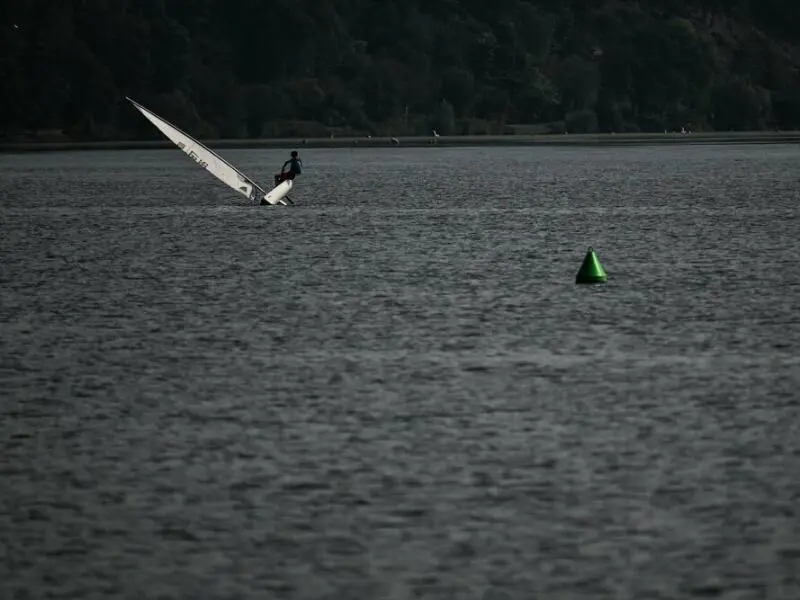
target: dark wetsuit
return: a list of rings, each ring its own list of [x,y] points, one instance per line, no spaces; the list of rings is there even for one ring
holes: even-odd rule
[[[283,179],[294,179],[298,174],[302,173],[302,161],[297,157],[292,157],[284,163],[281,170],[283,174]],[[287,172],[287,166],[289,167]]]

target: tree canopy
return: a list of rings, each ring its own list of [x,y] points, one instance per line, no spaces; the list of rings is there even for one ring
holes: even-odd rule
[[[800,128],[800,3],[795,0],[500,0],[436,0],[92,0],[17,0],[0,5],[0,137],[10,138],[52,131],[74,140],[142,138],[158,135],[125,102],[126,94],[201,138],[309,137],[334,135],[425,135],[435,128],[441,135],[466,133],[627,131],[796,129]]]

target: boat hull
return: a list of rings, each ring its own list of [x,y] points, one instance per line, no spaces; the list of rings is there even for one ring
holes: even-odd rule
[[[286,197],[293,186],[293,180],[284,180],[264,196],[261,202],[262,205],[268,204],[273,205],[279,204],[288,205],[289,203]]]

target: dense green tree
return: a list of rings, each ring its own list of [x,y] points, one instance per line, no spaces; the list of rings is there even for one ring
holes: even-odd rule
[[[655,0],[645,3],[623,3],[610,0],[495,0],[489,3],[475,0],[272,0],[17,0],[0,5],[0,137],[60,135],[79,140],[159,135],[125,104],[125,96],[133,97],[200,137],[243,137],[379,133],[388,135],[501,131],[512,126],[557,132],[663,130],[683,127],[723,129],[800,128],[800,3],[795,0]]]
[[[440,135],[452,135],[457,133],[455,117],[453,106],[444,98],[439,105],[434,116],[433,126]]]

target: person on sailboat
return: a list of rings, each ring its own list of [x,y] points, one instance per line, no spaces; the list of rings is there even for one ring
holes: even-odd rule
[[[298,152],[293,150],[290,154],[290,158],[282,166],[280,174],[276,178],[276,184],[280,183],[285,180],[293,180],[298,175],[302,173],[302,161],[298,156]]]

